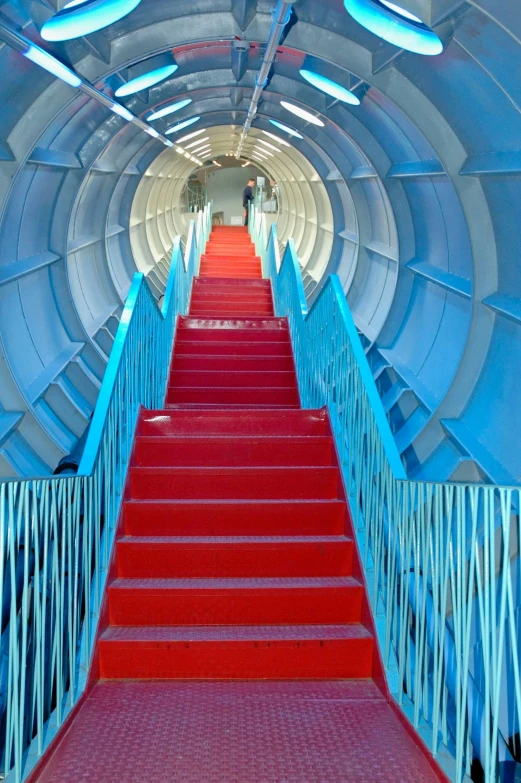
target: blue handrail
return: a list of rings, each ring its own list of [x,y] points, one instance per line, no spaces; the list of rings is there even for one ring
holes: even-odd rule
[[[111,553],[140,406],[155,408],[163,406],[177,316],[188,311],[192,281],[211,229],[211,205],[190,226],[183,260],[180,238],[174,240],[168,279],[161,310],[142,273],[134,276],[106,369],[77,475],[0,481],[0,604],[3,608],[0,665],[0,710],[2,715],[1,764],[3,775],[18,783],[27,776],[85,688]]]
[[[519,591],[517,571],[512,565],[512,539],[521,540],[520,488],[408,480],[338,277],[330,275],[309,313],[305,304],[301,272],[293,242],[289,241],[281,264],[275,227],[266,246],[260,239],[263,217],[254,213],[249,226],[272,282],[276,315],[289,318],[302,405],[309,408],[328,407],[365,573],[373,612],[390,688],[396,700],[455,783],[466,780],[474,757],[481,760],[487,783],[512,781],[517,768],[506,740],[521,727],[521,659],[517,611]]]

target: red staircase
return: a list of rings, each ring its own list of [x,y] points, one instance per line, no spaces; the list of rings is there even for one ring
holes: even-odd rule
[[[97,781],[270,781],[432,781],[445,779],[391,705],[386,692],[359,561],[326,411],[301,410],[286,319],[275,319],[269,281],[262,281],[260,264],[245,228],[215,228],[194,285],[189,316],[179,321],[165,410],[141,413],[109,586],[104,628],[99,639],[99,657],[90,692],[67,733],[33,779],[60,781],[88,778]]]

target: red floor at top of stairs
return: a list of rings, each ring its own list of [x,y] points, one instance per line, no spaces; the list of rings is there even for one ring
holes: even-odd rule
[[[136,781],[234,783],[431,783],[444,779],[420,743],[404,726],[377,683],[381,673],[362,575],[326,412],[301,410],[287,321],[274,317],[270,283],[261,279],[261,267],[246,229],[215,228],[193,287],[189,316],[179,319],[164,411],[144,411],[140,417],[121,523],[117,535],[96,662],[100,676],[59,742],[47,754],[33,778],[46,783],[130,783]]]

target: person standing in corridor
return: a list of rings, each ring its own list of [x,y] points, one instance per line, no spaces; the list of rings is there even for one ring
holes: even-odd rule
[[[249,210],[250,204],[254,199],[253,193],[253,189],[255,185],[255,181],[252,177],[248,181],[248,183],[243,192],[244,223],[245,226],[248,226],[249,216]]]

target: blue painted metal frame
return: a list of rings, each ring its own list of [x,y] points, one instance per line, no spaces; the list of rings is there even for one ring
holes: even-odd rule
[[[142,273],[134,276],[107,366],[77,475],[0,482],[0,604],[2,611],[0,674],[0,706],[4,719],[1,766],[5,776],[17,783],[28,775],[85,688],[114,535],[118,519],[140,406],[155,408],[163,406],[177,317],[188,310],[192,283],[211,228],[211,209],[210,205],[190,224],[184,258],[179,237],[174,241],[169,274],[161,311]]]
[[[308,313],[299,264],[293,243],[289,241],[281,264],[276,230],[273,226],[268,244],[262,242],[262,218],[252,214],[250,229],[272,282],[276,316],[288,316],[302,403],[306,408],[328,407],[364,568],[391,693],[450,777],[457,783],[468,779],[473,758],[480,758],[487,783],[513,781],[519,766],[514,762],[506,740],[521,727],[521,661],[517,609],[521,578],[512,564],[514,541],[521,540],[520,487],[408,481],[362,346],[338,278],[331,275]]]

